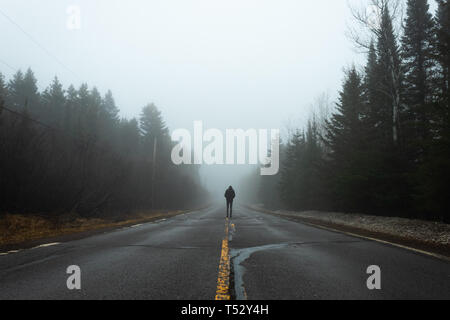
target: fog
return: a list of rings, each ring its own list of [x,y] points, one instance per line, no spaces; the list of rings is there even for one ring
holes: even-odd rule
[[[152,101],[158,106],[170,130],[181,128],[192,130],[194,120],[201,120],[207,128],[278,129],[285,130],[288,125],[300,126],[309,117],[312,102],[325,91],[334,100],[343,78],[343,67],[364,61],[365,56],[356,52],[346,33],[351,17],[347,2],[331,0],[324,1],[202,0],[131,0],[126,1],[112,0],[1,0],[0,10],[10,18],[0,15],[1,40],[0,71],[9,79],[16,70],[31,67],[39,81],[41,91],[57,75],[66,88],[71,83],[77,87],[84,82],[97,87],[103,93],[111,89],[124,118],[137,117],[144,105]],[[202,169],[202,180],[212,194],[222,196],[226,186],[235,185],[238,192],[242,177],[251,170],[245,166],[215,166]],[[72,29],[67,26],[69,5],[80,9],[81,28]]]

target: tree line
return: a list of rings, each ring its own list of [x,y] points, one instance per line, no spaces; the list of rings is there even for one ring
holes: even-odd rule
[[[158,108],[153,103],[144,107],[139,119],[127,119],[119,117],[119,109],[110,90],[103,96],[96,87],[90,88],[84,83],[77,89],[72,85],[65,89],[56,76],[48,88],[39,93],[36,79],[32,70],[28,69],[25,73],[19,71],[7,82],[0,73],[0,212],[19,213],[23,214],[34,213],[55,215],[74,213],[84,217],[99,216],[120,212],[125,213],[155,209],[174,209],[189,208],[199,205],[200,197],[204,192],[199,181],[198,166],[174,166],[169,158],[172,144],[167,127]]]
[[[289,208],[299,210],[334,210],[382,215],[393,215],[450,221],[450,200],[448,191],[450,180],[450,117],[449,96],[450,12],[448,0],[439,0],[436,15],[431,15],[428,0],[407,0],[406,13],[401,33],[396,32],[393,21],[396,17],[392,8],[393,1],[379,0],[373,2],[379,10],[378,24],[367,25],[371,36],[366,46],[368,50],[367,62],[363,71],[354,66],[347,70],[335,109],[327,119],[322,120],[312,116],[305,128],[296,130],[282,148],[282,173],[276,178],[259,179],[261,199],[267,199],[267,193],[277,192],[278,196],[266,205],[284,205]]]

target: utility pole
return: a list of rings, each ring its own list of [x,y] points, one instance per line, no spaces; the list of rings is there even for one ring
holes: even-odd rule
[[[157,145],[157,139],[155,136],[154,141],[153,155],[152,172],[152,188],[151,193],[152,191],[152,206],[151,204],[152,209],[155,209],[155,199],[154,192],[155,188],[154,187],[156,175],[156,163]]]

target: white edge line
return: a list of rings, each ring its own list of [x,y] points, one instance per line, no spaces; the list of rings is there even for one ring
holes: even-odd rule
[[[29,249],[30,250],[35,249],[42,248],[59,245],[61,243],[57,242],[56,243],[52,243],[40,245]],[[0,253],[0,256],[5,256],[9,254],[17,253],[23,250],[11,250],[13,251],[3,252],[5,253]],[[138,224],[133,226],[129,227],[129,228],[134,228],[135,228],[145,225],[143,224]],[[155,221],[154,222],[154,223],[166,221],[167,219],[168,218],[163,218],[163,219]],[[191,212],[187,212],[179,215],[183,215],[193,213]],[[127,229],[128,227],[124,227],[118,230],[123,230]]]
[[[411,251],[418,253],[419,253],[450,262],[450,258],[443,255],[438,254],[418,249],[412,247],[406,246],[400,244],[387,241],[375,238],[365,236],[349,232],[347,232],[332,228],[323,226],[316,224],[308,222],[304,222],[302,221],[300,222],[314,227],[315,227],[323,229],[330,231],[336,232],[347,235],[360,238],[377,242],[390,245]]]
[[[53,243],[43,244],[26,250],[31,250],[40,248],[44,248],[59,245],[60,243],[58,242]],[[0,256],[5,256],[11,254],[18,253],[25,250],[23,250],[12,250],[7,252],[1,253],[0,252]]]
[[[305,221],[301,220],[299,222],[310,226],[347,235],[359,238],[373,241],[394,246],[400,248],[404,249],[432,257],[449,262],[450,262],[450,258],[446,256],[430,252],[399,244],[375,238],[365,236],[336,229]],[[261,213],[271,214],[268,212],[263,212],[256,209],[250,209]],[[294,216],[285,216],[280,214],[276,214],[279,216],[290,217],[296,217]]]
[[[33,248],[32,249],[42,248],[54,246],[61,244],[58,242],[54,242],[56,243],[52,243],[44,244],[40,245]]]
[[[1,253],[0,252],[0,256],[5,256],[11,254],[17,253],[21,251],[22,250],[12,250],[7,252]]]

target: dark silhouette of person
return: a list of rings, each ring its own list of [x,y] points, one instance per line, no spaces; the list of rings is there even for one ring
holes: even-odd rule
[[[227,219],[228,217],[232,218],[232,211],[234,198],[236,197],[236,194],[231,185],[226,191],[225,193],[225,197],[227,202]]]

